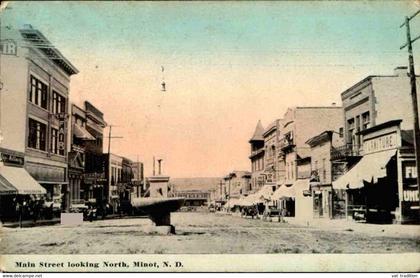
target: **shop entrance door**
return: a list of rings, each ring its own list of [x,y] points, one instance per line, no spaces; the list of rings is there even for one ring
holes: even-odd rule
[[[322,217],[323,215],[322,195],[323,195],[321,191],[314,191],[313,199],[313,203],[314,215],[316,217]]]

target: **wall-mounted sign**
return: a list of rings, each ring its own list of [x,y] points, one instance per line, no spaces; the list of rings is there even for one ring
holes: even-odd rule
[[[418,202],[419,200],[419,191],[417,190],[404,190],[403,193],[403,201],[408,202]]]
[[[5,153],[1,153],[1,158],[3,162],[5,165],[9,164],[23,166],[24,164],[24,157],[10,154]]]
[[[0,48],[1,54],[8,55],[12,55],[17,56],[17,44],[15,41],[8,39],[4,39],[6,40],[0,40]]]
[[[363,146],[363,150],[365,154],[371,153],[374,152],[386,150],[393,149],[398,147],[397,134],[396,132],[389,134],[364,141]]]

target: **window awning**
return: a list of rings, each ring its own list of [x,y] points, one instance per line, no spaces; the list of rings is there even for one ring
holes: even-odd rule
[[[6,180],[9,184],[16,188],[18,194],[46,194],[46,189],[41,186],[25,169],[20,167],[6,166],[0,164],[0,177],[2,177],[2,180]]]
[[[396,150],[389,150],[365,155],[358,163],[345,174],[332,183],[332,187],[335,189],[356,189],[360,188],[364,186],[363,181],[376,183],[378,178],[386,177],[386,166],[392,157],[396,154]]]
[[[15,194],[17,193],[17,189],[1,175],[1,172],[0,174],[0,195],[8,195]]]
[[[284,198],[288,198],[295,197],[295,188],[293,185],[288,187],[284,184],[281,187],[276,190],[272,196],[272,200],[278,200],[283,197]]]
[[[293,185],[288,187],[284,184],[274,192],[272,196],[272,200],[278,200],[281,198],[295,198],[298,194],[302,194],[304,190],[309,190],[310,188],[310,180],[308,179],[297,179],[293,184]]]
[[[274,191],[273,192],[273,187],[277,185],[274,184],[265,184],[260,190],[253,194],[256,195],[258,198],[263,199],[270,199]]]
[[[95,137],[90,134],[85,128],[80,126],[76,124],[73,124],[74,135],[78,138],[84,140],[96,140]]]

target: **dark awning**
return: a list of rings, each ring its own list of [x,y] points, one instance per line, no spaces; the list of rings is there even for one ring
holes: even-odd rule
[[[96,140],[95,137],[90,134],[85,128],[80,126],[76,124],[73,125],[74,135],[78,138],[84,140]]]

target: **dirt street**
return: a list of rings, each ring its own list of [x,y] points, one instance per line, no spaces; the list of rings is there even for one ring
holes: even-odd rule
[[[58,225],[28,228],[1,228],[0,254],[104,254],[108,253],[119,254],[152,253],[158,254],[179,253],[375,253],[420,252],[420,239],[419,234],[407,235],[394,235],[378,228],[368,230],[364,232],[357,229],[342,228],[332,225],[325,227],[307,227],[285,223],[269,222],[253,219],[246,219],[235,216],[208,213],[181,212],[172,214],[172,222],[176,228],[176,235],[168,235],[146,234],[143,230],[152,223],[147,219],[120,219],[90,222],[84,222],[82,226],[68,227]]]

